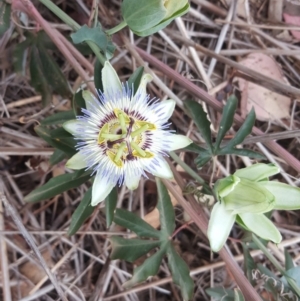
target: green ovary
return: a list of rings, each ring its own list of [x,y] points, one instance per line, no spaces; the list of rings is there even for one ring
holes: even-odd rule
[[[104,144],[107,146],[106,154],[108,157],[117,167],[122,168],[126,159],[141,158],[150,158],[155,155],[146,150],[142,149],[140,145],[143,140],[143,134],[147,131],[155,130],[156,129],[155,125],[145,121],[136,120],[130,117],[123,111],[119,109],[114,109],[115,119],[109,121],[103,125],[99,132],[97,141],[99,145]]]

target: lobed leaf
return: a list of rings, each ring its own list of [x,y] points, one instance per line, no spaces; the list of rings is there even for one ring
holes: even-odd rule
[[[79,229],[88,217],[92,215],[92,214],[96,208],[96,207],[91,206],[91,196],[92,188],[89,188],[85,194],[81,202],[72,215],[71,220],[70,226],[68,230],[68,235],[70,236],[75,234]]]
[[[177,253],[173,245],[169,244],[167,252],[168,260],[168,264],[171,271],[172,275],[173,282],[179,286],[181,291],[182,296],[184,301],[191,300],[193,295],[194,287],[194,283],[191,277],[190,278],[190,273],[189,268],[185,262]]]
[[[49,160],[49,162],[52,166],[53,165],[57,164],[62,161],[66,158],[66,154],[62,151],[58,149],[55,149]]]
[[[237,132],[235,136],[228,142],[226,146],[229,148],[233,148],[235,146],[242,143],[247,136],[252,132],[252,129],[254,125],[256,117],[254,109],[252,108],[241,127],[240,128]]]
[[[295,265],[293,260],[291,256],[287,250],[288,249],[284,249],[285,261],[285,267],[286,271],[291,269],[295,267]]]
[[[106,226],[107,228],[111,225],[113,220],[118,198],[118,194],[117,187],[114,187],[111,191],[107,197],[105,201],[106,222]]]
[[[76,152],[75,147],[76,141],[71,137],[62,139],[53,137],[53,131],[50,130],[43,126],[36,126],[34,129],[36,133],[50,145],[64,152],[68,155],[71,156],[75,154]]]
[[[64,111],[56,113],[48,117],[47,117],[41,121],[41,124],[45,126],[46,125],[60,125],[69,120],[75,119],[75,115],[73,110],[69,110],[71,111]]]
[[[36,202],[54,197],[54,196],[72,188],[75,188],[84,183],[90,179],[90,171],[84,172],[80,170],[72,173],[60,175],[51,179],[45,184],[32,191],[32,192],[25,197],[25,201],[30,202]]]
[[[184,104],[202,136],[205,141],[210,152],[211,154],[213,150],[213,148],[211,138],[212,136],[210,126],[211,124],[207,117],[207,113],[203,110],[202,106],[197,102],[192,100],[186,100]]]
[[[160,246],[161,242],[157,240],[152,240],[130,239],[125,239],[121,237],[114,236],[110,238],[110,239],[112,246],[111,259],[122,259],[131,262],[133,262],[153,249]]]
[[[0,39],[9,28],[10,26],[10,24],[11,6],[4,0],[0,0]]]
[[[262,160],[266,159],[266,157],[264,155],[254,151],[247,149],[228,148],[226,146],[220,150],[215,153],[218,155],[227,155],[227,154],[231,155],[246,156],[248,157],[257,159]]]
[[[151,276],[155,276],[157,274],[164,255],[165,255],[166,249],[167,248],[163,247],[153,255],[146,259],[141,265],[134,269],[133,277],[122,285],[126,288],[129,288],[133,286],[138,283],[145,281]]]
[[[160,232],[154,228],[149,224],[139,217],[133,213],[123,209],[116,209],[114,220],[115,223],[132,231],[138,235],[140,237],[156,238],[160,239]]]
[[[100,26],[99,26],[92,28],[88,27],[87,25],[83,25],[78,31],[70,35],[72,39],[74,44],[77,44],[89,41],[92,42],[97,45],[100,49],[105,55],[107,59],[111,58],[115,49],[115,47],[109,39],[105,32],[104,32]]]
[[[234,289],[234,301],[245,301],[245,299],[243,295],[239,289]]]
[[[156,178],[156,181],[158,193],[158,200],[157,207],[159,211],[161,228],[161,232],[168,237],[169,237],[173,234],[175,227],[175,215],[174,210],[168,191],[162,182],[159,178]]]
[[[224,106],[221,120],[218,133],[216,139],[216,141],[214,146],[215,152],[219,149],[221,142],[232,125],[233,124],[234,116],[237,106],[238,101],[236,97],[232,94],[228,99],[226,105]]]

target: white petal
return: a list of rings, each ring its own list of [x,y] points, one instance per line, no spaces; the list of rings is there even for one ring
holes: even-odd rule
[[[267,178],[280,172],[280,170],[276,165],[272,164],[256,163],[258,164],[252,164],[254,165],[241,169],[240,169],[234,173],[234,175],[240,178],[245,178],[251,181],[259,181]]]
[[[116,72],[112,66],[108,61],[106,61],[102,70],[102,80],[104,92],[105,95],[111,95],[112,93],[119,92],[121,93],[122,91],[122,86],[118,76]]]
[[[147,94],[146,87],[148,83],[152,81],[153,78],[152,77],[150,74],[146,74],[144,75],[143,75],[142,79],[141,79],[139,87],[137,91],[136,95],[142,99],[144,99],[145,98]],[[131,88],[130,86],[129,88]]]
[[[93,184],[92,191],[92,198],[91,205],[94,206],[105,200],[105,199],[111,191],[116,184],[116,183],[111,182],[106,178],[102,175],[101,171],[99,171],[96,176]]]
[[[172,115],[175,108],[176,102],[172,99],[169,99],[162,101],[154,107],[157,115],[158,113],[159,119],[162,122],[160,123],[164,123],[168,120],[169,120]]]
[[[273,181],[265,181],[263,182],[259,182],[258,184],[262,186],[268,190],[268,191],[274,195],[275,199],[275,204],[274,209],[281,210],[296,210],[300,209],[300,188],[291,186],[286,184]]]
[[[183,148],[187,146],[193,142],[191,139],[183,135],[180,135],[172,134],[170,138],[169,137],[170,141],[169,140],[168,145],[171,147],[167,150],[171,151]]]
[[[73,135],[79,135],[78,128],[78,127],[82,126],[85,127],[86,125],[86,123],[82,121],[77,120],[75,119],[76,120],[71,120],[66,122],[63,124],[63,128],[68,132]]]
[[[125,185],[129,188],[127,189],[134,190],[138,187],[141,176],[142,175],[134,175],[130,176],[126,175],[128,176],[125,175]]]
[[[66,167],[77,170],[85,168],[87,165],[85,158],[87,156],[83,156],[80,152],[78,152],[69,159],[66,164]]]
[[[243,213],[238,215],[240,217],[247,228],[254,233],[259,236],[266,240],[270,240],[274,242],[275,243],[279,243],[282,239],[282,237],[280,233],[276,227],[264,214]]]
[[[151,169],[148,170],[147,165],[145,168],[155,176],[162,178],[169,179],[173,179],[173,174],[169,165],[164,158],[160,156],[156,156],[152,161],[155,161],[155,167]]]
[[[226,241],[228,237],[235,220],[236,216],[231,211],[227,211],[223,203],[218,202],[214,205],[209,222],[207,234],[209,239],[211,248],[214,252],[218,252],[222,248]]]
[[[89,111],[94,112],[97,107],[99,106],[99,102],[98,101],[93,94],[89,91],[86,90],[82,92],[82,95],[85,101],[86,109]]]

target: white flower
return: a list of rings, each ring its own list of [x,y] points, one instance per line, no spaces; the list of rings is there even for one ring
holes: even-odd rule
[[[252,232],[266,240],[270,240],[276,243],[280,242],[282,238],[280,233],[276,227],[264,214],[274,209],[281,210],[295,210],[300,209],[300,189],[286,184],[268,180],[269,177],[276,174],[280,171],[278,167],[273,164],[268,164],[258,163],[246,168],[241,169],[237,171],[233,175],[217,181],[214,187],[215,195],[219,201],[214,206],[212,210],[207,232],[210,243],[211,249],[216,252],[222,248],[226,241],[233,225],[236,220],[239,224],[244,228]]]
[[[90,169],[95,175],[92,191],[92,207],[104,200],[116,184],[124,184],[131,190],[136,189],[142,175],[146,176],[145,171],[162,178],[172,178],[173,175],[168,164],[164,158],[167,152],[185,147],[193,141],[182,135],[176,135],[167,130],[169,125],[167,121],[171,116],[175,107],[175,101],[171,100],[160,101],[154,99],[150,100],[149,95],[146,94],[146,84],[151,80],[151,76],[147,74],[142,78],[141,83],[135,96],[127,85],[122,85],[115,71],[108,61],[106,62],[102,70],[103,93],[99,93],[99,99],[95,98],[92,94],[86,91],[82,93],[86,103],[86,109],[82,109],[83,116],[78,116],[76,120],[70,120],[62,126],[78,140],[77,147],[78,153],[68,160],[66,166],[72,169]]]

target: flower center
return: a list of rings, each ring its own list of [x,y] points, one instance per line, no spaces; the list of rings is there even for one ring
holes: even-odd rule
[[[125,160],[134,160],[138,158],[150,158],[154,156],[151,152],[147,151],[145,147],[143,147],[145,140],[146,132],[157,129],[155,125],[145,121],[135,119],[129,116],[123,111],[119,109],[114,109],[114,113],[116,117],[104,124],[99,133],[98,138],[98,145],[107,144],[106,154],[117,167],[122,167]]]

